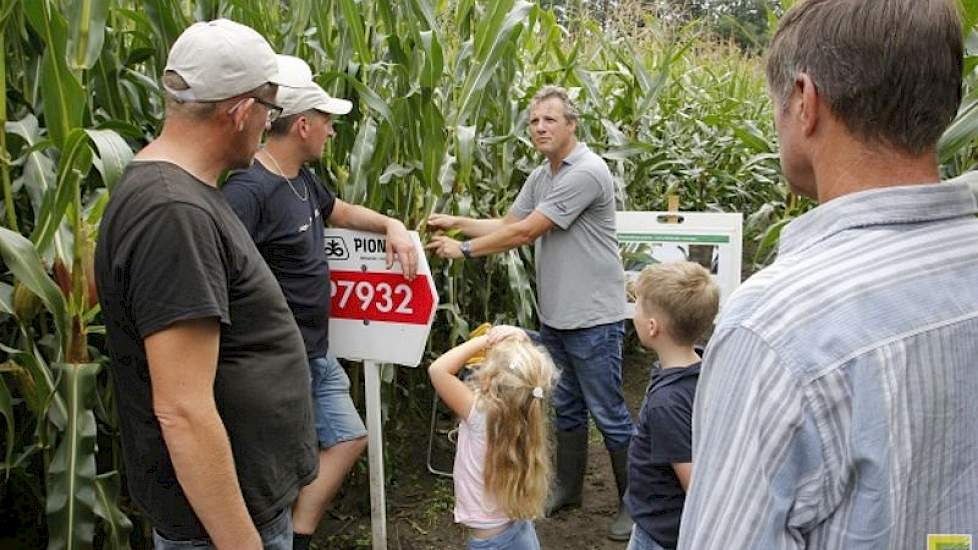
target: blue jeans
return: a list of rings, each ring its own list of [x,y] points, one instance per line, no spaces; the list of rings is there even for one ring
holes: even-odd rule
[[[633,527],[631,536],[626,550],[667,550],[657,543],[647,532],[642,529],[639,525],[635,524]]]
[[[258,530],[263,543],[264,550],[292,550],[293,531],[290,507],[286,507],[270,522]],[[153,532],[154,550],[217,550],[209,538],[181,541],[164,538],[155,528]]]
[[[489,539],[482,539],[470,538],[468,544],[468,550],[540,550],[540,545],[532,521],[522,520],[512,522],[509,527],[499,534]]]
[[[624,334],[624,323],[620,321],[588,328],[565,330],[554,329],[545,325],[541,327],[540,339],[561,371],[558,382],[553,392],[553,401],[556,413],[555,426],[560,432],[587,430],[589,411],[603,436],[606,448],[612,452],[627,449],[634,429],[632,419],[626,406],[622,386],[622,346]]]
[[[326,354],[328,356],[309,359],[312,393],[317,436],[320,448],[327,449],[340,443],[365,437],[367,433],[364,423],[354,405],[350,395],[350,381],[344,369],[332,354]]]

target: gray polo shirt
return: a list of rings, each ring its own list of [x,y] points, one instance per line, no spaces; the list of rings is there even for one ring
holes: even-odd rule
[[[591,327],[625,319],[624,275],[616,234],[616,212],[613,180],[606,163],[583,143],[579,143],[563,162],[556,175],[551,174],[549,162],[545,162],[530,174],[509,213],[520,220],[537,210],[557,226],[535,240],[535,252],[537,291],[541,323],[556,329],[574,329]]]

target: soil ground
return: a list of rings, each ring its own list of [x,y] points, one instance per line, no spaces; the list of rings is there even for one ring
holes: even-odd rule
[[[389,479],[386,489],[388,524],[388,549],[393,550],[439,550],[465,547],[466,535],[464,529],[453,523],[452,512],[453,502],[451,478],[430,474],[426,466],[429,425],[429,418],[412,419],[385,433]],[[562,511],[553,518],[537,520],[535,525],[543,550],[624,550],[626,543],[613,542],[605,537],[605,530],[617,511],[617,496],[609,459],[600,435],[592,425],[582,508]],[[322,522],[313,543],[314,549],[341,549],[370,548],[371,535],[366,463],[362,460],[333,507]],[[654,356],[635,351],[626,355],[624,365],[624,389],[626,401],[634,419],[643,398],[648,378],[648,368]],[[454,422],[447,413],[439,413],[432,463],[436,469],[451,470],[454,448],[446,435]],[[430,402],[419,407],[430,414]]]

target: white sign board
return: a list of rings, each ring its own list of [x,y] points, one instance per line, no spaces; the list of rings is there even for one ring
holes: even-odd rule
[[[627,282],[634,281],[645,266],[655,263],[690,260],[699,263],[709,270],[721,289],[721,305],[741,283],[742,243],[742,214],[683,212],[617,212],[618,240]],[[634,315],[634,302],[629,302],[629,315]],[[669,223],[673,218],[678,223]]]
[[[409,232],[416,248],[418,261],[417,277],[412,281],[405,279],[400,265],[396,260],[391,270],[386,267],[386,240],[384,235],[358,231],[327,228],[324,243],[329,264],[332,296],[329,326],[329,348],[338,357],[359,361],[370,361],[416,367],[421,361],[438,303],[438,296],[433,283],[427,260],[417,233]]]

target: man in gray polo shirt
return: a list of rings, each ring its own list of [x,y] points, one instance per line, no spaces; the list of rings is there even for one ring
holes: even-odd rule
[[[622,393],[621,363],[625,313],[624,276],[616,240],[614,184],[606,163],[575,137],[578,113],[563,89],[547,85],[534,96],[530,106],[530,132],[535,146],[548,160],[532,172],[505,218],[483,220],[439,214],[432,215],[427,223],[437,229],[457,229],[473,239],[460,242],[445,236],[433,237],[428,247],[444,258],[471,258],[493,254],[535,242],[538,307],[541,323],[540,338],[562,370],[554,395],[557,433],[557,481],[546,511],[548,516],[562,508],[579,505],[587,456],[588,411],[593,416],[610,454],[620,499],[627,485],[627,451],[633,427]],[[627,541],[632,523],[621,506],[608,534],[610,538]]]

